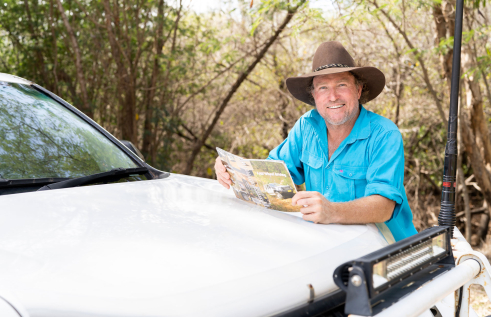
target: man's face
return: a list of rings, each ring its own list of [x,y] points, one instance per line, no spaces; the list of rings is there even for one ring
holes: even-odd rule
[[[362,86],[357,87],[354,76],[348,72],[331,74],[314,77],[313,82],[314,89],[312,92],[317,110],[327,123],[334,125],[341,125],[357,117],[359,110],[359,105],[358,100],[361,96]]]

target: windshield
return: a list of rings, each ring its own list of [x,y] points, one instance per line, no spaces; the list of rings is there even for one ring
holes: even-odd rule
[[[8,179],[45,178],[74,178],[108,171],[115,168],[132,168],[139,167],[133,160],[102,134],[76,115],[49,97],[39,92],[28,85],[0,82],[0,178]]]

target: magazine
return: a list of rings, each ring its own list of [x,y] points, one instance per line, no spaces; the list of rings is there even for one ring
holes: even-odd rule
[[[284,161],[272,160],[246,159],[232,154],[219,148],[216,148],[223,164],[226,168],[231,177],[232,183],[232,188],[237,198],[261,206],[271,209],[288,212],[299,212],[301,206],[291,206],[292,197],[297,193],[295,185]]]

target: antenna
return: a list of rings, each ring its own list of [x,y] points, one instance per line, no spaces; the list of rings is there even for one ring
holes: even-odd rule
[[[458,155],[457,144],[458,116],[458,104],[460,73],[461,51],[462,34],[463,12],[464,0],[457,0],[456,7],[455,25],[451,83],[450,103],[448,127],[447,142],[445,151],[445,155],[440,214],[438,217],[438,222],[440,226],[450,226],[451,235],[453,238],[454,227],[456,223],[455,200],[456,182],[457,160]]]

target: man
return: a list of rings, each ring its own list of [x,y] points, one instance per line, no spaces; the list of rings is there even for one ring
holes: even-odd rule
[[[299,118],[286,139],[276,148],[271,151],[268,158],[285,161],[295,183],[300,184],[305,183],[307,191],[298,192],[292,199],[292,204],[304,206],[301,211],[305,220],[323,224],[336,223],[344,224],[385,223],[397,241],[417,233],[412,223],[412,214],[409,207],[403,183],[404,171],[404,157],[402,137],[396,125],[389,120],[367,110],[361,105],[377,97],[385,86],[385,78],[382,72],[374,67],[355,67],[354,60],[339,42],[326,42],[321,44],[314,55],[312,72],[301,76],[288,78],[286,84],[291,94],[296,98],[316,107]],[[230,177],[218,158],[215,167],[219,182],[228,189],[231,183]]]

